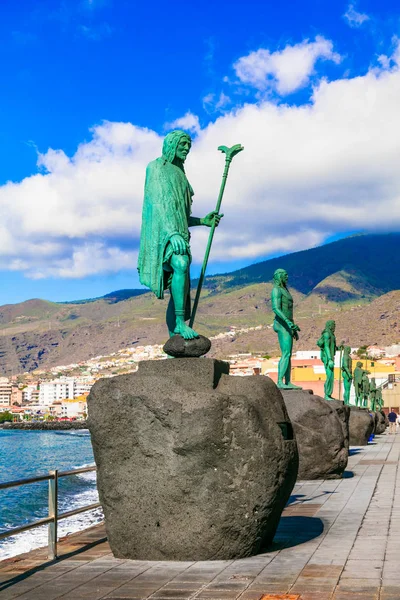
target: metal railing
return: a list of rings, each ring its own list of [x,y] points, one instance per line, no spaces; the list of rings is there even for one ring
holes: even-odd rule
[[[35,477],[0,483],[0,490],[48,480],[49,481],[48,494],[48,516],[31,523],[0,533],[0,540],[4,539],[34,528],[48,524],[48,558],[52,560],[57,559],[58,521],[86,511],[93,510],[102,506],[99,502],[84,506],[62,513],[58,513],[58,482],[59,478],[92,471],[96,471],[96,466],[89,466],[62,472],[55,470],[49,471],[48,475],[43,475]]]

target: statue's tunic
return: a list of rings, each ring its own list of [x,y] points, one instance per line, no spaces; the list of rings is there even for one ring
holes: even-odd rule
[[[193,191],[182,169],[161,157],[150,163],[147,168],[146,174],[139,255],[138,260],[139,279],[142,285],[149,287],[160,300],[164,297],[164,290],[168,288],[170,283],[171,271],[168,264],[173,253],[169,240],[173,235],[178,234],[186,241],[190,260],[191,258],[189,243],[190,236],[188,228],[188,221],[191,211]]]

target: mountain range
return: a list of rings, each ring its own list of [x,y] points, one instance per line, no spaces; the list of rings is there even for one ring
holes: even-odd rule
[[[278,268],[285,268],[289,275],[289,284],[295,303],[295,320],[302,327],[297,349],[313,348],[326,320],[333,317],[337,323],[337,337],[356,347],[366,344],[389,345],[400,341],[400,233],[383,233],[372,235],[357,235],[314,248],[260,262],[230,273],[206,277],[195,325],[200,333],[211,336],[234,327],[238,330],[262,325],[259,329],[215,340],[210,354],[222,358],[234,353],[245,352],[274,353],[278,347],[276,336],[271,327],[273,319],[270,303],[273,273]],[[115,291],[100,298],[58,303],[37,299],[0,307],[0,374],[6,375],[81,361],[97,355],[106,355],[126,346],[162,343],[167,339],[164,321],[167,301],[159,301],[149,291],[132,289]]]

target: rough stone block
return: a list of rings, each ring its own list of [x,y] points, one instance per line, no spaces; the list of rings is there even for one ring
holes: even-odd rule
[[[341,422],[347,450],[349,449],[349,430],[350,410],[350,406],[343,403],[343,401],[337,400],[330,400],[329,402],[332,407],[334,407]]]
[[[299,452],[299,479],[332,479],[341,477],[347,465],[348,459],[348,441],[346,444],[346,417],[347,411],[341,406],[337,406],[336,401],[328,401],[305,390],[281,390],[294,430]]]
[[[375,420],[375,429],[374,433],[377,435],[383,434],[386,430],[386,428],[385,415],[380,411],[376,411],[374,416]]]
[[[351,406],[349,426],[350,432],[350,445],[355,446],[360,446],[367,445],[370,437],[374,430],[375,424],[375,420],[366,408],[362,408]]]
[[[228,363],[202,358],[142,362],[137,373],[99,380],[93,387],[88,400],[88,421],[98,472],[98,486],[110,545],[115,557],[148,560],[200,560],[245,557],[257,553],[272,541],[283,509],[291,493],[297,476],[298,456],[291,424],[280,392],[272,381],[263,376],[243,377],[228,376]]]

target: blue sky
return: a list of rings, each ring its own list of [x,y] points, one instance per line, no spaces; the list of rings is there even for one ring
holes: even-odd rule
[[[329,2],[325,0],[221,2],[134,2],[127,0],[2,0],[0,11],[2,93],[0,97],[0,203],[3,215],[3,242],[0,246],[2,286],[0,304],[36,297],[64,300],[98,296],[115,289],[138,286],[135,265],[143,172],[147,161],[158,156],[162,135],[175,124],[191,129],[195,137],[193,151],[187,162],[187,175],[196,182],[199,213],[213,209],[222,167],[215,149],[219,143],[244,142],[247,155],[236,159],[226,193],[225,215],[232,219],[222,224],[209,272],[226,271],[278,254],[307,247],[357,231],[391,230],[400,227],[400,215],[395,211],[389,221],[384,216],[397,203],[400,187],[395,170],[397,142],[391,139],[378,150],[385,161],[377,166],[375,133],[386,119],[391,120],[392,97],[398,89],[397,38],[400,34],[400,7],[393,1]],[[194,274],[198,271],[205,235],[196,231]],[[363,208],[370,200],[379,214],[366,222]],[[357,117],[347,120],[349,113],[357,115],[368,105],[370,110],[346,137]],[[327,123],[343,123],[343,136],[336,138],[337,125],[327,129]],[[320,164],[309,172],[300,161],[303,147],[307,165]],[[346,217],[345,209],[350,201],[359,214]],[[243,219],[238,217],[249,207],[249,198],[254,199],[254,208]],[[340,98],[355,99],[354,106],[340,106]],[[285,204],[285,219],[280,218],[274,207]],[[267,132],[261,134],[257,122],[264,123]],[[309,207],[303,204],[319,189]],[[371,147],[370,155],[363,157],[363,147]],[[124,228],[127,213],[134,221]],[[265,148],[265,162],[257,162]],[[388,203],[379,209],[381,197]],[[299,123],[305,114],[309,122]],[[258,215],[260,206],[267,212]]]

